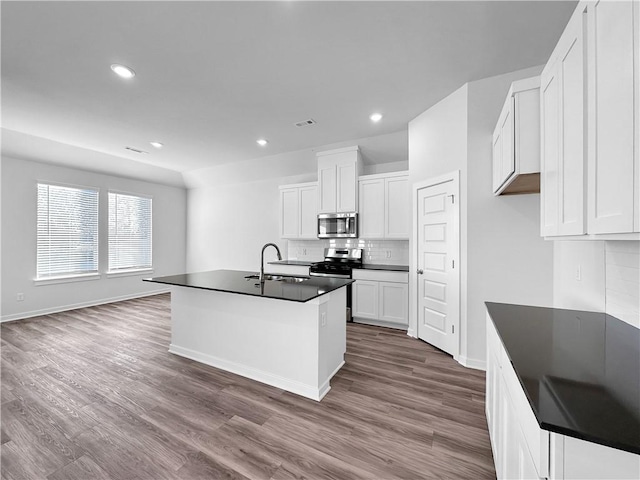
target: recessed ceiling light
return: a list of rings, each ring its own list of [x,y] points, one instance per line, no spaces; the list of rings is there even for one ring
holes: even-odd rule
[[[163,148],[164,145],[162,143],[158,142],[150,142],[150,146],[151,144],[154,148],[159,149]]]
[[[382,118],[383,117],[382,114],[378,113],[374,113],[369,116],[370,120],[374,122],[379,122]]]
[[[264,147],[265,146],[269,143],[268,142],[266,139],[259,139],[255,142],[257,142],[257,144]]]
[[[112,71],[122,78],[129,79],[134,77],[135,76],[135,72],[130,68],[126,66],[118,64],[112,64],[111,67]]]

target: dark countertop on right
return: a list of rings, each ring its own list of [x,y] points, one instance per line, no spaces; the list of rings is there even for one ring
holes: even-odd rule
[[[602,313],[486,302],[487,310],[501,340],[541,428],[550,431],[630,452],[640,455],[640,330],[612,316]]]
[[[409,272],[409,265],[395,265],[373,264],[363,264],[358,268],[370,270],[377,270],[394,271]]]

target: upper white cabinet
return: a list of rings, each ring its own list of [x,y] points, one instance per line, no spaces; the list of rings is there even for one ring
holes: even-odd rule
[[[317,153],[318,167],[318,213],[354,212],[358,210],[358,197],[357,193],[358,179],[362,166],[359,149],[355,146]]]
[[[410,227],[410,204],[409,181],[407,172],[397,172],[395,173],[370,175],[360,177],[359,182],[359,237],[367,239],[408,239]]]
[[[317,239],[317,211],[318,187],[316,182],[291,185],[284,185],[280,187],[280,234],[281,238],[297,239]]]
[[[541,74],[541,167],[541,234],[545,236],[568,235],[580,235],[586,232],[584,191],[585,192],[585,152],[584,148],[585,130],[585,45],[583,29],[584,19],[582,12],[578,12],[572,16],[548,63]]]
[[[637,194],[640,181],[638,154],[640,135],[639,103],[640,87],[639,65],[640,61],[639,27],[640,3],[629,1],[600,1],[587,4],[588,104],[588,216],[589,234],[640,232],[638,217],[639,202]]]
[[[640,4],[632,1],[583,1],[578,5],[541,76],[541,119],[542,129],[541,234],[548,237],[581,235],[626,234],[640,231],[640,60]]]
[[[495,195],[506,194],[534,193],[539,192],[540,152],[540,76],[514,82],[511,86],[493,134],[493,190]]]

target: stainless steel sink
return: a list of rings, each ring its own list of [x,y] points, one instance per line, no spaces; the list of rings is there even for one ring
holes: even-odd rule
[[[278,281],[288,283],[300,283],[304,281],[309,279],[311,277],[299,277],[283,275],[279,275],[265,274],[263,279],[270,281]],[[244,276],[247,280],[252,279],[259,279],[258,273],[253,275]]]

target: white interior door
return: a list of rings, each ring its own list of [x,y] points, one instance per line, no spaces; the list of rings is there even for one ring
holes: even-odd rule
[[[457,357],[459,348],[459,322],[460,316],[459,293],[460,286],[458,257],[459,245],[459,210],[458,183],[452,179],[445,182],[417,189],[417,265],[418,337],[423,340]]]

